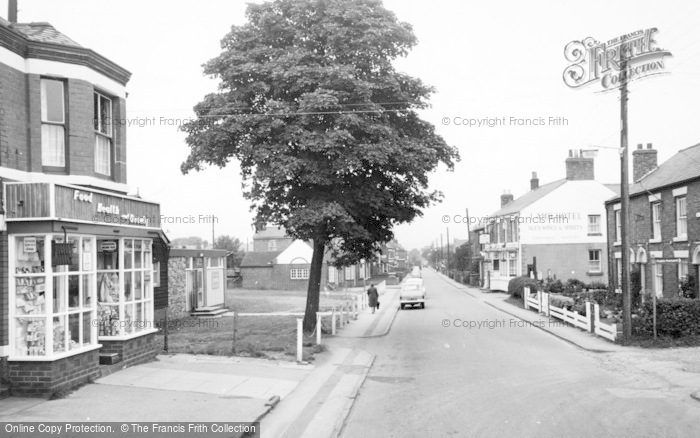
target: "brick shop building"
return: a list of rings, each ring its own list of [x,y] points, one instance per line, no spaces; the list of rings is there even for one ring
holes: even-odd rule
[[[13,394],[48,395],[100,376],[100,355],[132,365],[155,357],[154,290],[161,276],[156,263],[161,233],[159,205],[127,194],[126,124],[113,121],[125,118],[126,85],[131,73],[101,55],[74,42],[47,23],[19,24],[0,19],[0,180],[0,346],[2,378]]]
[[[484,286],[490,289],[505,291],[511,278],[522,275],[536,274],[538,278],[557,278],[563,281],[573,278],[586,282],[607,282],[606,267],[607,267],[605,201],[616,195],[619,186],[600,183],[594,179],[594,159],[583,157],[576,151],[570,151],[566,161],[566,178],[540,186],[539,180],[534,172],[530,184],[530,191],[516,199],[509,193],[501,195],[501,208],[487,218],[482,218],[486,223],[484,234],[479,237],[482,246]]]
[[[642,293],[642,298],[652,293],[659,297],[677,297],[682,288],[687,290],[686,295],[698,296],[698,266],[700,262],[700,144],[682,150],[657,167],[657,152],[649,143],[645,149],[641,144],[632,152],[633,170],[633,182],[630,186],[629,223],[630,258],[632,285]],[[608,251],[610,255],[610,286],[619,289],[621,282],[621,229],[620,198],[616,197],[606,202],[608,229]]]

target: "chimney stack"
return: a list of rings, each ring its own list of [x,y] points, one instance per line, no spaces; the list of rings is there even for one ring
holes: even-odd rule
[[[512,202],[513,202],[514,198],[514,196],[507,191],[505,191],[501,196],[501,208],[507,205]]]
[[[643,144],[638,144],[637,150],[632,151],[633,161],[633,182],[637,182],[643,177],[652,171],[657,167],[657,150],[652,148],[652,143],[647,143],[647,149],[643,149]]]
[[[8,3],[8,21],[11,23],[17,23],[17,13],[18,11],[17,0],[9,0]]]
[[[587,158],[580,156],[579,150],[569,150],[569,157],[565,160],[566,166],[566,179],[571,181],[578,180],[594,180],[594,158]]]
[[[534,190],[538,188],[539,186],[539,179],[537,178],[537,174],[536,172],[532,172],[532,178],[530,181],[530,186],[531,190]]]

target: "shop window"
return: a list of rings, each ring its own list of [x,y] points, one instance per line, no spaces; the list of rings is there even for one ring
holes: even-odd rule
[[[599,215],[588,215],[588,234],[601,234],[601,216]]]
[[[588,250],[588,272],[595,273],[602,272],[601,250]]]
[[[112,126],[112,100],[101,94],[96,92],[94,94],[94,112],[95,148],[95,172],[108,176],[111,175]]]
[[[293,268],[295,269],[290,269],[290,279],[295,280],[304,280],[309,278],[309,269],[299,269]]]
[[[687,237],[687,202],[686,196],[675,197],[676,205],[676,231],[677,229],[676,237],[683,238]]]
[[[34,356],[55,357],[96,345],[95,330],[92,323],[95,318],[95,276],[92,272],[94,255],[94,238],[90,237],[68,236],[65,242],[63,236],[16,236],[13,243],[14,255],[10,260],[13,273],[11,282],[14,288],[11,317],[14,321],[12,344],[13,355],[17,357]],[[52,267],[51,259],[52,253],[50,249],[53,243],[68,243],[70,247],[70,255],[63,264]]]
[[[64,84],[61,80],[41,79],[41,117],[42,165],[46,167],[61,168],[65,168],[66,147],[65,142],[65,111]]]

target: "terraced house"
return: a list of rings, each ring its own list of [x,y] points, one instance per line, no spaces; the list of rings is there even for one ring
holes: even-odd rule
[[[82,47],[48,23],[16,23],[0,19],[0,231],[0,353],[3,383],[9,385],[13,394],[46,395],[100,376],[100,361],[121,361],[121,365],[135,364],[155,357],[154,296],[160,286],[159,259],[160,205],[128,194],[126,126],[112,121],[126,117],[126,86],[131,73],[93,50]]]
[[[637,150],[633,151],[633,182],[630,187],[629,226],[631,285],[645,296],[652,293],[659,297],[674,297],[682,294],[698,298],[698,267],[700,263],[700,144],[681,150],[661,165],[657,165],[657,152],[649,143],[645,149],[640,143]],[[610,255],[610,286],[620,288],[621,281],[621,229],[620,198],[616,197],[606,203],[608,230],[608,251]]]

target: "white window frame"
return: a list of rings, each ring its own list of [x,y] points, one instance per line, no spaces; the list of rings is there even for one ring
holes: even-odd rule
[[[600,234],[602,233],[601,226],[601,215],[588,215],[588,234]]]
[[[652,240],[661,240],[661,203],[657,201],[651,204],[651,210],[652,232]]]
[[[598,249],[588,249],[588,272],[593,273],[598,273],[602,272],[602,250]]]
[[[680,282],[685,281],[687,278],[689,274],[688,263],[688,259],[680,259],[680,262],[678,266],[678,279],[679,285],[680,287]]]
[[[112,160],[112,143],[113,132],[112,125],[113,103],[112,99],[96,91],[94,93],[94,108],[96,112],[93,118],[95,134],[95,172],[105,176],[111,176]],[[107,101],[109,106],[107,117],[102,117],[104,101]]]
[[[682,196],[675,197],[676,226],[676,238],[681,239],[687,239],[687,199],[686,194]]]
[[[66,168],[66,133],[65,82],[59,79],[47,78],[40,79],[41,120],[42,166],[49,167]],[[49,120],[46,86],[48,82],[61,84],[61,96],[60,100],[61,108],[61,120]],[[56,144],[50,144],[51,140],[55,140]]]
[[[659,263],[653,263],[654,287],[654,291],[658,297],[663,297],[663,264]]]
[[[290,271],[290,279],[293,280],[308,280],[309,278],[309,269],[307,268],[291,268]]]
[[[517,276],[518,262],[517,258],[511,258],[507,260],[508,271],[508,275],[512,277]]]

